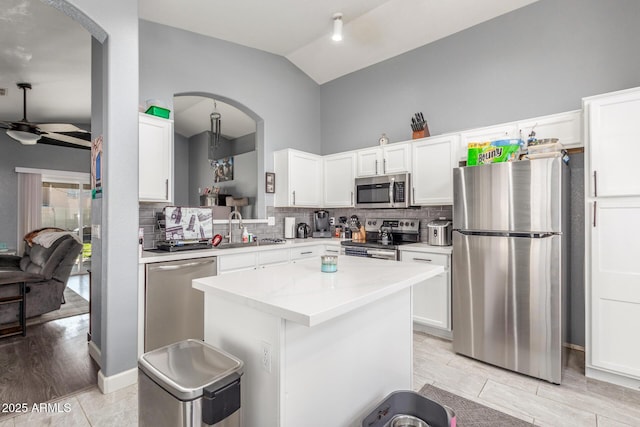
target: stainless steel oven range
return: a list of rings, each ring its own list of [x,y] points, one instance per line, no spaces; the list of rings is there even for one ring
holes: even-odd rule
[[[364,221],[366,236],[366,242],[343,241],[341,244],[344,248],[344,254],[348,256],[354,256],[367,257],[390,260],[399,260],[399,252],[398,247],[404,244],[415,243],[419,241],[419,219],[414,218],[390,219],[369,218]]]

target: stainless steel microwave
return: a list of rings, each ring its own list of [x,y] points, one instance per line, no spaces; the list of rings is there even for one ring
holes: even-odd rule
[[[406,208],[410,206],[410,173],[404,173],[402,174],[388,175],[360,178],[355,178],[356,208]]]

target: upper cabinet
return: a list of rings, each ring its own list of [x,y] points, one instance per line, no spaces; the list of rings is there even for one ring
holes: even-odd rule
[[[393,174],[397,173],[410,172],[410,161],[411,147],[410,143],[397,143],[357,151],[357,177]]]
[[[354,207],[354,183],[356,164],[356,154],[352,152],[323,156],[324,195],[323,200],[324,202],[323,207]]]
[[[146,114],[140,112],[139,117],[139,200],[146,202],[162,202],[173,203],[173,121]]]
[[[287,149],[274,152],[274,169],[276,177],[275,207],[321,207],[322,203],[322,157],[317,155],[292,149]]]
[[[457,166],[457,160],[456,152],[460,139],[458,135],[447,135],[420,140],[412,144],[412,205],[448,205],[453,203],[453,168]]]
[[[588,156],[590,175],[585,183],[589,190],[589,195],[597,197],[640,196],[640,169],[637,164],[640,157],[640,145],[638,141],[638,118],[640,118],[640,90],[630,90],[586,99],[584,104],[587,121],[586,131],[588,135],[589,145]]]
[[[467,160],[467,147],[470,142],[479,142],[510,138],[517,135],[517,126],[514,122],[509,124],[506,124],[480,128],[470,130],[460,133],[460,148],[459,152],[460,156],[459,158],[463,160]]]
[[[582,112],[578,110],[570,112],[541,117],[518,122],[517,126],[521,133],[523,139],[526,140],[533,129],[537,139],[558,138],[560,143],[566,148],[573,148],[583,145],[582,130]]]
[[[581,110],[573,111],[545,116],[492,126],[465,131],[460,133],[460,141],[459,160],[466,160],[468,143],[473,142],[479,142],[521,137],[525,142],[533,129],[537,139],[554,138],[558,138],[560,143],[566,148],[573,148],[583,146],[582,130],[582,114]]]

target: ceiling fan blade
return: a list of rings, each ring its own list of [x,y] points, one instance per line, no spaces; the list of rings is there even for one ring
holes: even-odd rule
[[[87,132],[79,132],[57,133],[49,132],[47,133],[43,133],[38,143],[81,149],[91,149],[91,135]]]
[[[12,128],[12,124],[9,122],[0,121],[0,128],[5,129],[10,129]]]
[[[60,133],[77,132],[90,133],[74,125],[66,123],[43,123],[41,124],[37,124],[37,126],[42,132],[53,133]]]

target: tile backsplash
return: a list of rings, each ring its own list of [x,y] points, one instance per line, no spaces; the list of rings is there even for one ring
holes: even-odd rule
[[[442,217],[450,219],[452,215],[452,205],[433,206],[403,209],[367,209],[345,208],[326,209],[331,217],[335,217],[338,223],[340,216],[350,217],[356,214],[360,220],[368,218],[416,218],[420,220],[421,241],[426,241],[427,235],[427,222]],[[296,223],[304,222],[312,226],[314,209],[308,208],[281,208],[267,207],[267,216],[275,216],[275,226],[270,226],[265,223],[251,223],[245,224],[249,232],[261,238],[284,238],[284,217],[296,217]],[[144,228],[144,249],[155,248],[157,243],[163,240],[163,232],[157,222],[157,213],[161,213],[166,204],[159,203],[139,203],[139,227]],[[228,224],[214,224],[214,232],[224,235],[228,234]],[[240,240],[241,230],[234,228],[234,240]]]

